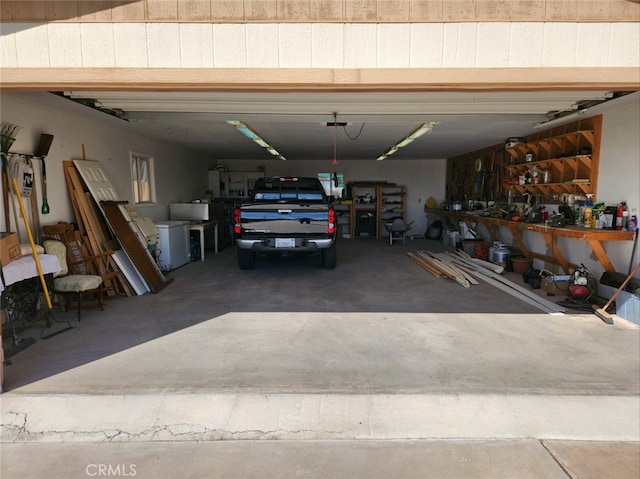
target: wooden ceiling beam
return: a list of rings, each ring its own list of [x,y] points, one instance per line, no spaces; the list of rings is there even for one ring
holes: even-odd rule
[[[538,90],[596,90],[631,91],[640,90],[640,78],[637,68],[630,67],[596,68],[572,68],[440,68],[390,69],[271,69],[241,68],[237,69],[141,68],[3,68],[0,88],[7,90],[61,91],[66,90],[116,90],[143,91],[166,90],[174,91],[261,90],[403,91],[515,91]]]

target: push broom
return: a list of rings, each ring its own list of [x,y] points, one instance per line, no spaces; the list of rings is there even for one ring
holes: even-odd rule
[[[593,307],[596,315],[606,323],[609,324],[613,324],[613,316],[605,311],[609,307],[631,279],[638,271],[640,268],[640,264],[639,262],[629,274],[624,281],[608,301],[602,308],[598,308],[594,303]]]

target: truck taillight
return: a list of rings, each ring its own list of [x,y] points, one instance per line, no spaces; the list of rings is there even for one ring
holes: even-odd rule
[[[240,210],[241,209],[238,208],[234,209],[234,233],[236,234],[240,234],[241,232],[241,217]]]
[[[336,220],[335,216],[335,212],[333,208],[329,208],[328,225],[328,233],[332,235],[335,231],[335,220]]]

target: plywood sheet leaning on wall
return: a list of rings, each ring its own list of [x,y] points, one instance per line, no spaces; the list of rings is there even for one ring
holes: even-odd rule
[[[100,204],[111,228],[134,265],[153,293],[160,292],[170,281],[161,272],[143,243],[133,230],[131,226],[132,221],[126,214],[124,207],[127,201],[111,201],[101,201]]]
[[[110,249],[107,245],[112,240],[109,230],[85,184],[72,161],[64,161],[63,165],[65,177],[75,216],[79,235],[86,239],[85,243],[90,250],[90,254],[97,256]],[[117,265],[110,256],[105,262],[100,273],[105,281],[106,293],[111,296],[116,295],[132,296],[133,292],[129,283]]]

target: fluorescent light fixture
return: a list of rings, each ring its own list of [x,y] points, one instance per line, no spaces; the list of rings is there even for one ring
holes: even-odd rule
[[[406,137],[408,138],[406,138],[398,143],[397,143],[396,147],[399,148],[405,147],[406,146],[415,140],[412,138]]]
[[[272,146],[263,139],[256,133],[252,130],[245,124],[239,121],[233,120],[228,120],[227,123],[233,126],[245,136],[250,139],[263,148],[264,148],[272,155],[276,157],[281,160],[286,160],[286,158],[282,155]]]
[[[381,161],[392,155],[398,151],[398,149],[402,148],[408,145],[418,138],[426,134],[431,132],[433,128],[438,122],[427,122],[422,125],[417,129],[404,138],[398,142],[383,154],[376,158],[376,161]]]
[[[424,124],[419,128],[407,137],[413,140],[414,140],[427,133],[430,133],[433,127],[436,123],[437,122],[429,122]]]
[[[547,120],[539,122],[533,125],[534,128],[537,129],[545,128],[578,119],[585,116],[587,114],[588,108],[584,108],[573,112]]]
[[[245,127],[238,127],[238,130],[248,138],[252,140],[256,140],[256,136],[252,131]]]

